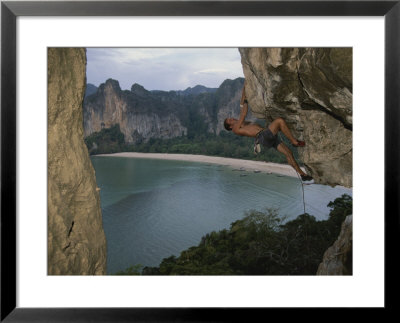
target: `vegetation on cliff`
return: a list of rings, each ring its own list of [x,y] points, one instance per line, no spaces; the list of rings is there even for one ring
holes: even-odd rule
[[[296,219],[287,222],[279,216],[276,210],[268,209],[264,212],[254,210],[247,212],[244,218],[232,223],[229,230],[225,229],[218,232],[212,232],[204,236],[198,246],[182,251],[179,257],[173,256],[164,259],[158,267],[143,267],[141,275],[315,275],[325,251],[338,237],[342,223],[348,214],[352,214],[352,198],[347,195],[343,195],[327,205],[331,208],[329,218],[324,221],[316,221],[315,217],[308,214],[299,215]],[[140,266],[136,265],[115,274],[122,275],[135,275],[140,274]]]
[[[100,132],[96,132],[85,138],[84,140],[90,154],[110,153],[114,153],[119,152],[124,150],[126,146],[125,144],[124,135],[120,130],[119,123],[109,128],[103,128]]]

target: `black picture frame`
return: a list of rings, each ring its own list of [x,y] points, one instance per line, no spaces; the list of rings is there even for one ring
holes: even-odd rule
[[[257,320],[258,315],[264,316],[267,309],[189,308],[17,308],[16,273],[16,165],[17,160],[16,151],[16,53],[16,20],[18,16],[384,16],[385,24],[385,187],[385,310],[395,309],[396,303],[391,297],[390,289],[398,286],[398,274],[391,275],[391,268],[395,268],[396,252],[391,252],[399,232],[399,141],[400,45],[400,0],[390,1],[379,1],[131,1],[69,2],[45,1],[41,2],[5,1],[1,3],[1,295],[1,321],[8,322],[132,322],[152,321],[156,322],[185,321],[214,321],[243,321],[240,317],[245,314],[247,322]],[[272,311],[280,311],[283,309],[268,309]],[[381,309],[377,309],[381,318]]]

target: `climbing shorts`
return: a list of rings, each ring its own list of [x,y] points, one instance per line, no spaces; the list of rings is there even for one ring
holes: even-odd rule
[[[268,127],[267,129],[262,130],[256,135],[255,140],[255,145],[259,144],[267,148],[269,148],[274,147],[276,150],[281,141],[276,134],[275,136]]]

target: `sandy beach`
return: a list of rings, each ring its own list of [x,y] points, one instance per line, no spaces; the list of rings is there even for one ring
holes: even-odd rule
[[[247,160],[230,158],[199,155],[179,154],[148,153],[128,152],[120,152],[122,153],[106,154],[96,155],[99,156],[124,157],[129,158],[136,158],[159,159],[188,161],[222,165],[231,167],[235,169],[241,169],[247,171],[257,171],[277,174],[294,177],[297,177],[297,174],[293,168],[288,165],[258,161]]]

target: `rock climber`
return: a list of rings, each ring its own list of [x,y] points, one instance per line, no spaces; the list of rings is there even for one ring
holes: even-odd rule
[[[260,153],[260,145],[261,145],[267,148],[274,148],[285,155],[289,164],[293,167],[300,176],[303,181],[308,181],[313,180],[311,176],[303,172],[295,160],[292,152],[277,136],[278,132],[280,131],[289,139],[293,146],[298,147],[305,147],[305,141],[300,141],[294,138],[285,121],[281,118],[275,119],[267,128],[263,128],[259,125],[251,122],[245,121],[248,111],[248,103],[245,92],[245,86],[244,84],[240,103],[241,111],[239,119],[231,118],[225,118],[224,125],[225,129],[238,135],[256,138],[255,139],[255,144],[254,149],[255,153]]]

